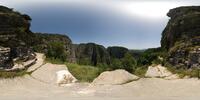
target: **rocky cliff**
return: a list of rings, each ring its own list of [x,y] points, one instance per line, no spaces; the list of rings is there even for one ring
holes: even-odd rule
[[[104,46],[93,43],[86,43],[88,44],[84,44],[74,45],[75,49],[76,59],[77,59],[77,63],[81,64],[92,65],[97,66],[95,65],[105,64],[109,64],[110,60],[110,58],[109,54]]]
[[[66,61],[71,62],[76,62],[75,53],[75,49],[74,51],[73,45],[71,40],[68,36],[59,34],[55,34],[43,33],[35,33],[35,37],[37,38],[34,40],[38,43],[33,46],[35,51],[37,52],[48,53],[48,50],[51,43],[58,43],[58,42],[62,44],[63,48],[65,53],[64,54],[67,58],[66,57]]]
[[[112,58],[116,58],[119,59],[123,58],[126,53],[130,51],[126,48],[124,47],[112,46],[114,47],[108,47],[107,50],[109,54]]]
[[[10,68],[18,62],[24,62],[30,59],[35,59],[34,54],[30,46],[34,41],[33,36],[34,38],[34,34],[29,30],[31,18],[27,15],[24,15],[14,11],[13,10],[6,7],[0,6],[0,68]]]
[[[162,34],[161,46],[168,51],[169,55],[167,58],[167,61],[174,66],[175,66],[178,68],[192,68],[196,67],[200,68],[200,7],[198,6],[192,6],[188,7],[181,7],[173,9],[171,9],[167,15],[171,18],[170,19],[167,25]]]

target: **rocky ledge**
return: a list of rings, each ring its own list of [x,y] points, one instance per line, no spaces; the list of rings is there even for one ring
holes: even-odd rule
[[[162,48],[166,49],[168,52],[167,62],[168,62],[172,65],[178,68],[187,68],[185,69],[194,68],[200,68],[200,6],[189,6],[187,7],[180,7],[173,9],[171,9],[167,15],[171,18],[170,19],[167,25],[162,34],[162,38],[161,43]]]
[[[29,60],[33,60],[35,59],[35,55],[33,51],[30,46],[34,41],[33,36],[34,38],[34,34],[29,30],[31,18],[27,15],[21,14],[12,10],[12,9],[2,6],[0,6],[0,68],[3,69],[9,69],[13,67],[14,66],[18,68],[19,67],[23,64],[24,65],[28,66],[26,62]]]

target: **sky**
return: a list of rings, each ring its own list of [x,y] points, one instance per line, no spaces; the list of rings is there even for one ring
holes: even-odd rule
[[[150,48],[159,47],[160,45],[161,34],[165,27],[169,19],[166,15],[169,10],[176,7],[183,6],[200,5],[200,0],[0,0],[0,4],[8,7],[20,12],[24,14],[28,14],[32,18],[31,25],[31,29],[33,32],[50,33],[54,33],[65,34],[72,39],[73,43],[85,43],[92,42],[103,45],[106,47],[111,46],[121,46],[126,47],[130,49],[143,49]]]

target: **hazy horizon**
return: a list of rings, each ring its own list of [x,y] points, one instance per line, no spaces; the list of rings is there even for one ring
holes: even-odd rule
[[[122,46],[131,49],[143,49],[150,48],[159,47],[160,45],[161,34],[165,27],[169,19],[166,15],[169,10],[176,7],[182,6],[186,6],[199,5],[200,1],[190,0],[161,0],[163,1],[155,0],[105,0],[55,0],[47,0],[43,1],[37,0],[7,0],[3,1],[0,1],[0,5],[6,6],[22,13],[28,14],[32,19],[31,25],[31,29],[33,32],[52,33],[56,33],[65,34],[70,37],[74,44],[92,42],[103,45],[106,47],[111,46]]]

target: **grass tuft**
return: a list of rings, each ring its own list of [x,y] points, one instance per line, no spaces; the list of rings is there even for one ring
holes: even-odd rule
[[[69,63],[66,63],[67,66],[69,71],[81,82],[92,82],[97,76],[98,78],[98,76],[102,71],[103,73],[103,70],[99,68],[93,66],[85,65],[81,65]]]

